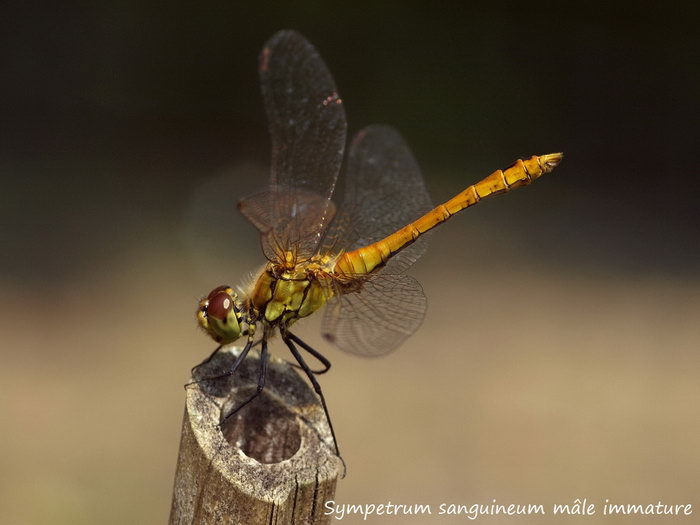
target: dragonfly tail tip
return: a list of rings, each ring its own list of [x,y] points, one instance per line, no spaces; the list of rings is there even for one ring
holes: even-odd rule
[[[562,152],[557,153],[547,154],[541,156],[541,161],[542,165],[545,169],[545,173],[549,173],[556,167],[557,167],[564,157]]]

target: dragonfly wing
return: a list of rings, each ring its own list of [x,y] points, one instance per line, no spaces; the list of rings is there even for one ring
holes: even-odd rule
[[[299,224],[300,215],[289,215],[299,208],[294,204],[309,205],[308,193],[312,192],[320,197],[315,206],[320,216],[314,217],[315,233],[321,233],[332,217],[323,211],[330,211],[330,200],[342,161],[346,139],[346,120],[344,108],[331,74],[316,50],[304,37],[293,31],[282,31],[275,34],[265,45],[259,57],[259,72],[272,143],[271,184],[279,190],[268,195],[270,202],[269,222],[275,225],[274,234],[285,249],[291,246],[283,244],[297,237],[308,222],[306,217],[302,217],[303,224]],[[312,246],[301,246],[302,251],[315,253],[320,238],[318,234]],[[282,224],[291,231],[281,236]]]
[[[270,261],[281,260],[284,250],[297,249],[302,256],[312,256],[322,233],[324,220],[331,220],[335,214],[335,206],[332,202],[316,193],[300,190],[293,192],[279,186],[274,186],[244,198],[238,204],[239,211],[261,232],[262,247],[265,255]]]
[[[388,126],[372,125],[359,132],[352,141],[349,152],[343,203],[337,216],[324,241],[324,250],[332,252],[342,248],[348,251],[361,247],[382,239],[415,220],[433,208],[418,165],[406,143],[396,130]],[[397,273],[405,271],[428,248],[423,235],[418,241],[401,251],[392,258],[382,272]]]
[[[325,311],[322,332],[325,338],[345,352],[368,357],[374,357],[384,355],[395,349],[421,325],[427,308],[427,301],[420,283],[409,275],[383,273],[364,281],[359,291],[334,296],[328,303]]]

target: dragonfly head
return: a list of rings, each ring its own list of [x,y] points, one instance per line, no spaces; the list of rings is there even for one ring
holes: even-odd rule
[[[199,324],[217,343],[226,344],[233,342],[241,336],[242,306],[237,295],[230,286],[224,285],[216,288],[209,293],[207,297],[200,300],[196,316]]]

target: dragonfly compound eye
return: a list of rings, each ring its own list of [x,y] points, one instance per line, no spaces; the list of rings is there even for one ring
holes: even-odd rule
[[[215,296],[223,292],[235,298],[235,294],[230,286],[226,285],[222,285],[214,289],[208,294],[207,299],[210,300]]]
[[[237,303],[237,296],[229,286],[221,286],[212,291],[205,300],[200,302],[200,308],[198,312],[198,319],[203,328],[218,342],[225,344],[232,342],[239,338],[241,334],[241,325],[240,327],[241,315]]]

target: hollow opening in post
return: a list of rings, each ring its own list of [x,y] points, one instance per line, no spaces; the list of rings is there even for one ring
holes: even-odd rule
[[[301,434],[298,422],[295,415],[274,398],[263,391],[260,395],[221,425],[221,430],[226,440],[234,447],[239,448],[249,457],[263,464],[277,463],[290,458],[299,450],[301,443]],[[241,389],[234,398],[227,401],[222,408],[222,419],[238,406],[243,401],[255,392],[255,387],[248,389]]]

